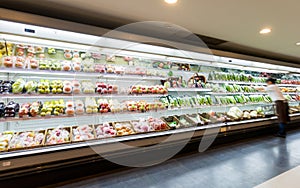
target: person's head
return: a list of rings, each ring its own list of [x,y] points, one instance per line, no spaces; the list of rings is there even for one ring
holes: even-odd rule
[[[272,78],[268,78],[266,81],[267,85],[272,85],[276,83],[276,79]]]

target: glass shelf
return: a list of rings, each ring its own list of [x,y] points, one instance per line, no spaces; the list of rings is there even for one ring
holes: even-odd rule
[[[220,95],[224,96],[225,94],[225,96],[228,95],[264,95],[268,93],[262,92],[255,92],[249,93],[243,92],[229,93],[225,93],[212,92],[208,94],[215,95],[219,96],[217,95],[221,96]]]
[[[246,85],[261,85],[265,86],[267,85],[266,83],[262,83],[248,82],[243,82],[231,81],[227,81],[211,80],[206,81],[209,83],[222,84],[220,83],[229,84]]]
[[[206,82],[210,83],[221,84],[230,84],[245,85],[254,85],[267,86],[267,84],[266,83],[262,83],[248,82],[243,82],[231,81],[227,81],[213,80],[209,80]],[[300,87],[300,85],[294,84],[277,84],[278,87]]]
[[[197,88],[168,88],[168,91],[171,92],[210,92],[211,90],[212,89]]]
[[[300,85],[294,84],[277,84],[278,87],[300,87]]]
[[[59,71],[41,70],[21,69],[13,69],[7,68],[3,69],[4,68],[0,69],[0,73],[15,74],[28,75],[32,76],[33,75],[37,75],[43,77],[47,76],[62,77],[67,77],[92,78],[96,78],[100,79],[101,78],[105,79],[122,80],[126,79],[127,80],[150,80],[148,81],[155,80],[164,80],[167,78],[156,76],[135,75],[129,75],[123,74],[125,75],[115,74],[104,74],[92,72],[81,72],[63,71]]]
[[[64,99],[81,98],[90,97],[105,98],[122,99],[133,98],[138,99],[159,98],[167,95],[153,94],[138,95],[120,94],[109,94],[105,95],[97,94],[6,94],[4,95],[0,95],[0,99],[45,99]]]
[[[153,111],[148,111],[144,113],[140,112],[131,112],[107,113],[102,113],[87,114],[68,116],[69,115],[54,116],[54,115],[42,117],[41,116],[18,118],[20,117],[6,118],[0,118],[0,122],[10,122],[23,121],[42,120],[63,119],[74,118],[78,119],[88,117],[95,117],[104,121],[102,122],[109,121],[116,121],[116,117],[118,121],[127,121],[136,120],[140,118],[144,118],[150,116],[156,117],[167,116],[180,115],[196,113],[206,113],[211,111],[222,112],[226,112],[229,108],[234,107],[238,107],[242,110],[248,109],[252,109],[260,105],[274,105],[271,103],[249,103],[245,104],[239,104],[217,105],[208,105],[189,107],[174,108],[170,109]]]

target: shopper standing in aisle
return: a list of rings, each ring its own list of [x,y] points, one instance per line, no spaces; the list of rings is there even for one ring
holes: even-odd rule
[[[276,135],[276,136],[284,138],[286,137],[286,131],[285,129],[287,124],[290,120],[289,114],[289,110],[288,101],[286,100],[281,92],[280,88],[275,84],[277,79],[269,78],[266,80],[267,86],[267,91],[273,102],[274,101],[275,101],[276,111],[276,115],[278,116],[279,124],[279,131]]]

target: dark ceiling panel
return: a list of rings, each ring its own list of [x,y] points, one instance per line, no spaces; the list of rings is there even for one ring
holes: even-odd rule
[[[88,12],[84,10],[72,8],[72,9],[59,5],[55,4],[55,2],[51,3],[40,0],[1,0],[0,7],[29,13],[50,17],[70,21],[101,27],[105,26],[105,28],[114,29],[120,26],[124,25],[124,23],[130,23],[133,22],[129,20],[101,14],[101,12]]]

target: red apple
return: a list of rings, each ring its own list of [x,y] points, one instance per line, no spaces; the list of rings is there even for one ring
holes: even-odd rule
[[[137,93],[137,89],[132,89],[132,93]]]
[[[152,91],[153,94],[157,94],[158,93],[158,89],[157,88],[153,88]]]
[[[64,88],[65,92],[70,92],[72,88],[68,86]]]
[[[103,94],[107,94],[108,90],[105,88],[103,88],[102,91]]]
[[[143,93],[147,93],[148,92],[148,88],[146,86],[142,86],[144,87],[141,87],[141,89]]]
[[[102,88],[101,87],[97,87],[97,93],[102,93]]]

